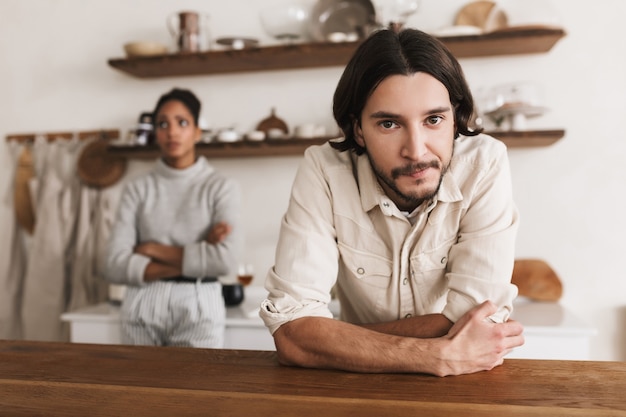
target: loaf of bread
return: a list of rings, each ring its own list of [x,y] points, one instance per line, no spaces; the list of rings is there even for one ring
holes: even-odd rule
[[[519,295],[538,301],[556,301],[561,298],[563,289],[562,282],[555,272],[545,261],[538,259],[515,259],[512,277],[512,283],[518,287]]]

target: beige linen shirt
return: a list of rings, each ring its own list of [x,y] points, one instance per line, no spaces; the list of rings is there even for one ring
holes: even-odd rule
[[[413,225],[382,190],[366,156],[335,150],[328,144],[308,148],[295,179],[288,208],[283,218],[274,266],[270,269],[265,285],[270,295],[261,305],[260,316],[273,334],[284,323],[306,316],[333,317],[328,307],[334,286],[341,306],[341,319],[356,324],[390,321],[417,315],[441,312],[454,323],[468,310],[486,300],[494,302],[500,309],[491,319],[502,323],[510,314],[518,289],[510,283],[514,259],[514,247],[518,223],[518,212],[513,201],[509,165],[505,144],[483,134],[473,137],[456,138],[453,158],[436,197],[420,207]]]

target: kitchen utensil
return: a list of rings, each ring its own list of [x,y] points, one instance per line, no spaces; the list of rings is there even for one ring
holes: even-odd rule
[[[136,41],[124,44],[124,51],[128,57],[139,57],[161,55],[168,53],[167,47],[161,43],[148,41]]]
[[[247,286],[252,282],[254,275],[254,269],[252,264],[242,264],[238,266],[237,281],[243,286]]]
[[[295,137],[301,139],[310,139],[316,137],[317,131],[318,126],[313,123],[304,123],[295,127]]]
[[[548,109],[543,106],[538,87],[534,83],[526,82],[507,84],[494,87],[487,96],[484,110],[484,114],[490,118],[498,125],[506,119],[509,123],[509,128],[513,130],[525,130],[527,118],[543,115]]]
[[[466,25],[456,25],[452,26],[448,26],[442,27],[430,33],[438,37],[443,37],[466,36],[478,35],[483,32],[482,29],[476,26]]]
[[[153,115],[150,111],[141,113],[139,118],[137,127],[134,132],[134,140],[135,144],[140,145],[146,145],[154,143],[155,139],[153,129]]]
[[[222,130],[218,132],[217,136],[217,140],[220,142],[235,142],[241,140],[241,134],[232,128],[228,128]]]
[[[231,37],[224,37],[222,38],[218,38],[216,41],[217,44],[231,48],[236,50],[258,46],[259,42],[258,40],[253,38]]]
[[[262,131],[256,130],[255,130],[248,132],[246,135],[246,139],[250,141],[263,141],[266,137],[266,133]]]
[[[271,108],[271,115],[267,118],[264,119],[257,125],[256,130],[264,132],[270,138],[276,138],[278,133],[282,133],[283,137],[284,136],[288,135],[289,131],[287,124],[281,119],[276,116],[275,112],[275,108]]]
[[[224,300],[226,306],[236,306],[242,303],[244,299],[244,290],[243,286],[239,283],[223,283],[222,286],[222,293]]]
[[[369,33],[371,28],[376,26],[376,11],[371,1],[367,0],[320,0],[312,7],[309,28],[312,38],[317,41],[325,42],[330,40],[334,33],[344,33],[348,37],[353,37],[355,33],[358,38],[363,38]]]
[[[267,8],[261,10],[259,15],[262,26],[266,33],[275,38],[286,43],[292,43],[294,40],[307,37],[308,33],[307,27],[309,16],[308,9],[301,5],[294,3],[295,4],[280,5]]]
[[[170,15],[167,20],[167,26],[174,39],[178,52],[198,52],[208,48],[210,44],[209,39],[209,34],[208,23],[209,17],[207,14],[191,11],[181,11]]]
[[[27,145],[23,147],[18,159],[14,187],[14,209],[17,222],[27,233],[32,235],[35,225],[35,214],[30,190],[29,183],[35,176],[32,151],[31,147]]]
[[[562,295],[563,287],[560,279],[553,269],[545,261],[538,259],[517,259],[514,263],[512,278],[511,282],[517,286],[519,295],[538,301],[558,301]]]
[[[494,2],[490,1],[475,1],[469,3],[459,10],[455,19],[455,25],[460,26],[474,26],[479,28],[484,32],[489,32],[501,29],[506,28],[508,24],[506,13]]]
[[[376,3],[376,15],[379,23],[392,29],[398,31],[402,28],[410,16],[416,13],[419,9],[421,0],[386,0]]]
[[[110,140],[100,139],[96,139],[84,146],[79,156],[77,164],[77,170],[79,178],[85,183],[90,186],[98,188],[105,188],[114,184],[122,178],[126,170],[127,162],[125,158],[116,156],[107,151]]]

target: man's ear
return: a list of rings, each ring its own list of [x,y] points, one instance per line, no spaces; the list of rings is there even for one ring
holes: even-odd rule
[[[359,120],[355,118],[353,121],[353,131],[355,140],[357,144],[363,148],[365,148],[365,143],[363,139],[363,135]]]

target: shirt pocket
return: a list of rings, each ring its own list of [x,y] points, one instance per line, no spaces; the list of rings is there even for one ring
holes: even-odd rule
[[[431,311],[441,309],[448,291],[448,284],[446,276],[449,252],[454,240],[431,251],[417,254],[410,258],[411,275],[414,281],[415,290],[416,295],[420,300],[425,311]]]
[[[341,261],[340,274],[343,274],[346,279],[364,286],[385,289],[389,286],[392,274],[392,262],[388,259],[379,255],[354,249],[340,242],[338,245]]]

